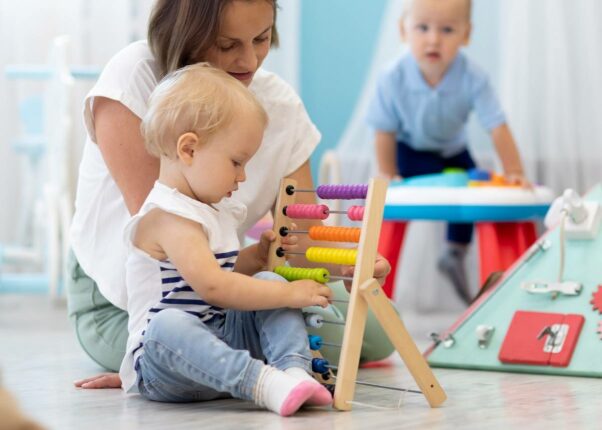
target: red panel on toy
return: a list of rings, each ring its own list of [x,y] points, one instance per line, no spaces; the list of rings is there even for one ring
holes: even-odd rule
[[[556,367],[568,367],[578,340],[584,322],[584,318],[582,315],[570,314],[566,314],[562,324],[568,326],[568,331],[561,351],[557,353],[552,353],[550,357],[550,365]]]
[[[498,356],[501,362],[510,364],[549,365],[557,367],[565,367],[569,364],[585,319],[582,315],[518,311],[514,315]]]

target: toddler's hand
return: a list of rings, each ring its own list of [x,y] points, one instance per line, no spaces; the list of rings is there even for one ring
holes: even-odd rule
[[[295,308],[301,308],[309,306],[320,306],[324,308],[328,306],[329,302],[332,297],[332,292],[329,287],[325,285],[312,280],[298,280],[290,283],[287,287],[291,289],[291,302],[288,307]]]
[[[382,172],[379,172],[379,176],[384,179],[388,180],[390,182],[399,182],[403,180],[403,177],[397,173],[395,174],[388,173],[384,172],[380,171]]]
[[[519,173],[509,173],[511,174],[506,174],[505,177],[506,182],[512,185],[517,185],[522,187],[525,188],[531,189],[532,185],[524,175],[525,174]]]

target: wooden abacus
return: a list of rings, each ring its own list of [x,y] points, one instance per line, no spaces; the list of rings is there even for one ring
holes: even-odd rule
[[[268,263],[268,268],[290,280],[308,278],[327,283],[331,277],[326,269],[286,268],[285,252],[281,247],[281,237],[291,233],[307,233],[312,240],[358,243],[357,249],[309,247],[303,254],[309,262],[355,265],[340,357],[338,364],[334,394],[334,408],[341,410],[350,410],[354,396],[361,348],[369,306],[432,408],[445,402],[446,395],[406,329],[400,318],[373,275],[387,187],[386,181],[382,179],[371,179],[368,185],[323,185],[314,190],[297,190],[295,180],[284,179],[281,184],[274,217],[274,228],[277,238],[271,245]],[[322,199],[365,199],[366,206],[353,206],[345,213],[353,221],[362,221],[362,228],[344,227],[312,227],[306,232],[291,231],[291,219],[325,219],[332,211],[325,205],[295,205],[296,192],[314,192]]]

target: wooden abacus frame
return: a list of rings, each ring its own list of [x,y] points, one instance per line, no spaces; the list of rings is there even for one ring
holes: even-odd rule
[[[345,325],[340,357],[337,372],[334,399],[334,407],[339,410],[351,410],[359,364],[360,354],[368,311],[368,307],[372,310],[383,329],[399,354],[431,407],[437,407],[446,400],[446,395],[404,325],[400,318],[373,275],[378,243],[383,215],[387,184],[384,179],[370,179],[367,194],[358,250]],[[294,192],[291,196],[286,191],[289,186],[297,187],[296,181],[289,179],[284,179],[281,184],[274,215],[274,229],[277,239],[271,244],[268,262],[268,269],[273,271],[276,266],[286,264],[285,256],[279,257],[275,251],[281,246],[280,228],[284,226],[290,229],[291,221],[283,212],[284,207],[295,202]]]

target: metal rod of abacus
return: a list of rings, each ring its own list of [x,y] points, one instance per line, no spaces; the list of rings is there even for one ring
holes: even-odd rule
[[[342,345],[340,344],[333,343],[322,341],[321,344],[326,346],[342,348]]]
[[[321,322],[327,324],[338,325],[345,326],[345,323],[343,322],[330,321],[326,320],[322,320]]]
[[[281,229],[281,235],[285,236],[289,234],[309,234],[309,230],[290,230],[285,227],[284,227],[282,228]],[[282,234],[282,230],[285,229],[286,229],[286,234]]]
[[[281,257],[285,255],[297,255],[304,256],[307,254],[304,252],[288,251],[284,251],[284,250],[280,248],[277,250],[277,254],[280,258]],[[283,255],[280,255],[281,254]]]
[[[335,299],[331,299],[330,302],[335,303],[340,303],[347,304],[350,302],[347,300],[341,300]]]
[[[359,385],[361,385],[373,387],[390,390],[419,394],[423,394],[421,391],[417,390],[401,388],[384,385],[372,383],[356,380],[355,383]],[[332,376],[336,380],[336,376]]]
[[[312,371],[316,372],[321,374],[328,373],[328,370],[337,370],[337,366],[330,365],[327,360],[320,358],[313,358],[312,361]],[[422,394],[422,392],[418,390],[407,389],[395,387],[362,381],[356,380],[355,383],[361,385],[379,388],[397,391],[407,392],[419,394]],[[328,375],[333,377],[336,381],[337,377],[333,375]]]
[[[309,192],[314,193],[317,191],[314,189],[298,189],[291,185],[289,185],[286,189],[287,193],[289,193],[289,195],[293,193],[300,192]]]
[[[338,280],[349,281],[353,281],[353,277],[343,276],[335,275],[331,275],[330,278],[332,280]]]

